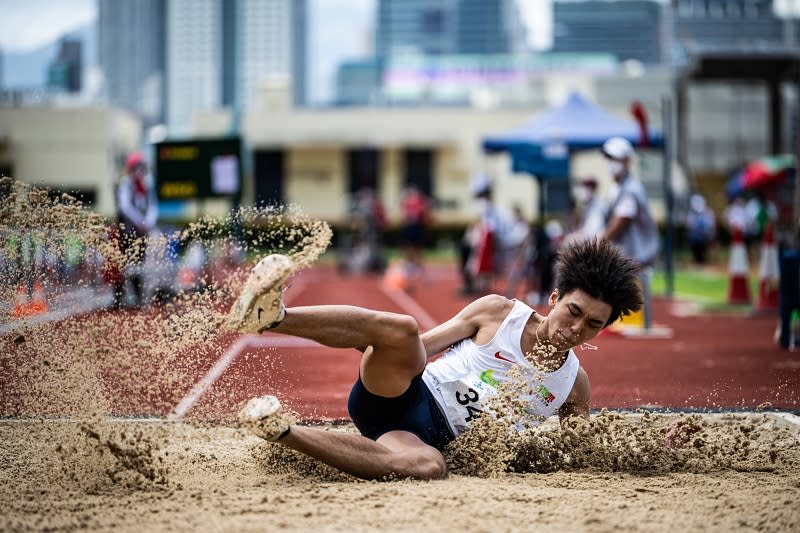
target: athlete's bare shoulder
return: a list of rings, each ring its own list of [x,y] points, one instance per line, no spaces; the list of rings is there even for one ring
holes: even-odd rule
[[[493,294],[482,297],[471,304],[464,310],[469,309],[469,321],[478,329],[472,339],[478,344],[484,344],[489,341],[496,333],[497,329],[511,310],[514,304],[513,300],[497,294]]]
[[[489,294],[480,299],[486,308],[495,312],[508,313],[514,304],[514,301],[504,296],[497,294]]]
[[[496,294],[491,294],[482,297],[470,304],[468,307],[474,317],[480,317],[481,322],[502,320],[510,311],[514,304],[514,301],[509,299],[504,296]]]

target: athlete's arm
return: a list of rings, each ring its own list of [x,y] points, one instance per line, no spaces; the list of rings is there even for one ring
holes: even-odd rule
[[[452,318],[422,334],[421,339],[424,345],[428,357],[436,354],[456,343],[471,336],[474,340],[483,331],[490,332],[491,336],[487,336],[486,340],[476,339],[478,343],[488,342],[505,316],[513,305],[512,301],[500,295],[487,295],[467,305]]]
[[[570,417],[578,416],[589,420],[590,414],[590,401],[591,399],[589,377],[582,367],[579,367],[575,382],[571,391],[566,401],[559,409],[559,415],[561,422]]]

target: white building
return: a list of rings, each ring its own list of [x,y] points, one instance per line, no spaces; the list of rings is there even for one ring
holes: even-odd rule
[[[167,0],[167,125],[170,137],[182,137],[192,132],[192,115],[223,107],[251,110],[258,104],[260,91],[265,84],[278,82],[296,89],[294,101],[304,89],[305,79],[304,47],[297,44],[304,42],[305,0]],[[292,49],[298,54],[297,62],[292,59]]]
[[[270,79],[281,79],[290,77],[291,71],[291,0],[239,0],[239,8],[237,13],[238,29],[236,39],[240,64],[236,74],[240,93],[241,107],[246,110],[251,109],[257,98],[260,86]]]
[[[115,213],[114,187],[121,174],[125,158],[139,146],[142,133],[141,121],[131,113],[108,107],[55,108],[47,107],[18,107],[14,108],[0,108],[0,166],[7,175],[30,185],[74,194],[104,215],[111,216]]]
[[[166,47],[167,97],[167,126],[171,135],[185,135],[190,132],[191,118],[194,113],[215,109],[221,105],[222,89],[221,79],[222,65],[222,44],[223,40],[220,25],[222,18],[222,0],[169,0],[167,6],[167,43]]]

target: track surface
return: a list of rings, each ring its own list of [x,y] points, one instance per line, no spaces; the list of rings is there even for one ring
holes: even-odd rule
[[[577,350],[577,355],[591,378],[593,408],[669,408],[677,410],[734,408],[752,409],[765,404],[797,412],[800,408],[800,354],[783,350],[773,342],[776,315],[704,314],[686,316],[680,303],[657,298],[654,303],[655,324],[673,329],[672,338],[631,338],[604,332],[594,341],[597,350]],[[360,354],[354,350],[331,349],[300,339],[269,333],[261,336],[228,334],[217,339],[224,349],[202,353],[205,347],[199,345],[196,368],[186,369],[185,390],[164,391],[172,408],[157,407],[120,389],[120,412],[136,415],[209,420],[232,418],[242,403],[253,395],[274,394],[305,419],[345,419],[347,395],[357,375]],[[286,293],[286,305],[347,304],[414,315],[423,330],[449,318],[469,301],[457,295],[458,285],[455,269],[444,265],[428,269],[428,281],[409,294],[384,286],[380,278],[343,276],[322,265],[295,275]],[[0,416],[7,413],[8,399],[0,392]],[[102,320],[102,312],[86,319]]]

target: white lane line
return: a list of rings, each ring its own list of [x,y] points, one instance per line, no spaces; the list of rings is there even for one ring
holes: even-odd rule
[[[800,429],[800,416],[785,412],[774,412],[769,414],[771,414],[775,416],[784,420],[789,423],[798,426]]]
[[[180,401],[171,413],[167,416],[167,420],[174,421],[180,420],[238,357],[244,351],[249,348],[290,347],[297,347],[318,346],[318,344],[308,340],[292,337],[277,337],[246,334],[240,337],[228,348],[201,380],[196,383],[192,388]],[[296,298],[307,286],[311,280],[307,278],[295,281],[291,285],[292,289],[291,293],[292,299]]]
[[[166,418],[171,421],[176,421],[182,418],[202,396],[240,355],[248,349],[261,348],[306,347],[319,347],[318,343],[305,339],[293,337],[270,337],[248,334],[240,337],[232,344],[201,380],[197,382],[194,386]]]
[[[385,286],[384,284],[380,283],[379,286],[381,290],[385,294],[407,313],[415,318],[423,331],[430,330],[438,324],[422,307],[403,290]]]

